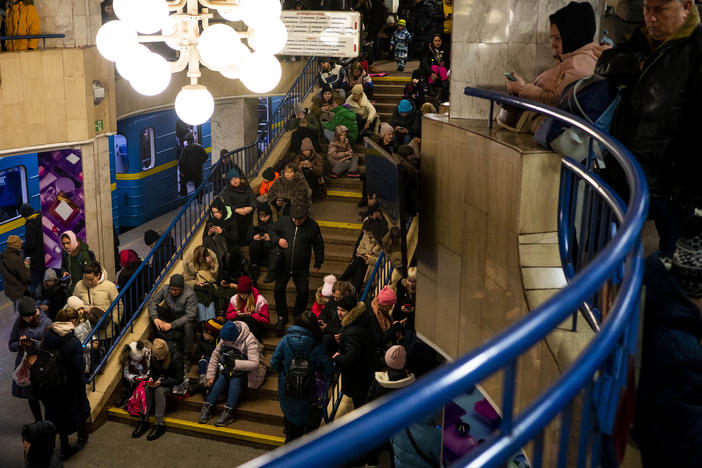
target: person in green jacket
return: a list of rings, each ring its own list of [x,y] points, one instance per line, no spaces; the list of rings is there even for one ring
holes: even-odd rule
[[[329,141],[333,141],[336,127],[343,124],[348,130],[348,138],[352,143],[356,142],[358,135],[358,130],[356,118],[356,114],[343,102],[345,102],[344,98],[340,96],[335,96],[335,104],[338,106],[334,108],[334,119],[324,123],[324,135]]]
[[[87,244],[78,239],[73,231],[65,231],[60,238],[64,250],[62,254],[61,273],[61,280],[65,285],[67,297],[70,297],[76,284],[83,279],[83,270],[86,265],[92,263],[95,259]]]

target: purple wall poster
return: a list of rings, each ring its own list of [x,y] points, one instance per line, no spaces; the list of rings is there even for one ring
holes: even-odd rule
[[[43,232],[47,267],[60,268],[63,249],[60,240],[61,234],[68,230],[73,231],[79,239],[85,241],[85,216],[81,151],[77,149],[66,149],[57,151],[38,153],[38,164]]]

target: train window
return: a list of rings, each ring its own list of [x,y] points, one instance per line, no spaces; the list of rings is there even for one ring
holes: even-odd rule
[[[5,169],[0,169],[0,223],[4,223],[20,216],[20,206],[28,201],[26,169],[22,166],[15,166]]]
[[[141,133],[140,150],[142,165],[142,170],[147,170],[153,168],[155,165],[156,154],[155,147],[155,134],[153,128],[144,128]]]
[[[117,173],[127,173],[129,168],[129,162],[127,150],[127,141],[125,136],[117,133],[114,137],[115,168]]]

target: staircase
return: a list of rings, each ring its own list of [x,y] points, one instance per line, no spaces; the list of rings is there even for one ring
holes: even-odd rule
[[[283,445],[284,440],[283,425],[283,415],[279,406],[277,390],[278,386],[277,374],[269,368],[267,377],[260,389],[245,393],[235,411],[235,422],[225,427],[217,427],[213,424],[223,405],[219,404],[209,424],[197,424],[203,401],[202,394],[197,394],[182,400],[170,399],[165,424],[169,429],[195,436],[214,438],[225,441],[273,447]],[[357,204],[362,192],[360,180],[346,177],[336,179],[326,178],[328,197],[324,200],[315,202],[312,208],[312,216],[320,226],[325,243],[325,260],[319,272],[310,271],[310,286],[308,306],[311,310],[317,288],[321,287],[323,276],[330,274],[341,276],[351,257],[361,227]],[[264,361],[269,364],[274,350],[280,339],[273,330],[277,320],[275,299],[273,293],[274,283],[263,283],[267,271],[263,270],[258,280],[259,291],[268,300],[271,319],[268,332],[264,338]],[[107,410],[108,419],[135,425],[138,420],[120,408],[112,407]],[[289,282],[287,289],[287,298],[290,314],[296,295],[293,283]],[[195,363],[190,370],[191,383],[198,383],[198,369]],[[363,147],[357,146],[355,151],[361,151]]]
[[[374,77],[373,79],[375,108],[380,118],[381,122],[389,122],[392,116],[393,111],[402,98],[404,88],[411,80],[411,72],[394,72],[396,76]]]

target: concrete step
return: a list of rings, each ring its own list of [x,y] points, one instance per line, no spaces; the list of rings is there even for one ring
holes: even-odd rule
[[[219,414],[219,408],[215,413],[215,418],[211,419],[209,424],[198,424],[200,409],[180,408],[168,412],[164,422],[168,430],[197,437],[213,438],[227,442],[270,447],[274,448],[283,445],[285,438],[282,424],[272,424],[239,418],[226,427],[217,427],[213,425]],[[114,407],[107,410],[108,419],[132,425],[137,425],[138,418],[130,416],[124,409]],[[153,416],[149,421],[154,422]]]
[[[359,178],[354,178],[343,176],[337,178],[333,178],[325,176],[325,181],[328,190],[341,190],[357,192],[361,193],[362,189],[362,183]]]
[[[350,190],[346,188],[339,189],[335,189],[329,188],[327,191],[327,200],[344,201],[351,201],[356,202],[362,198],[362,191],[359,186],[358,190]]]
[[[271,424],[283,425],[283,415],[278,401],[265,398],[260,398],[257,391],[248,390],[240,400],[235,411],[234,419],[240,419],[262,423]],[[180,409],[188,409],[199,412],[203,406],[204,400],[202,394],[197,394],[182,400],[177,400],[177,407]],[[218,411],[214,414],[218,414],[223,404],[225,396],[221,398],[222,402],[217,403]],[[215,419],[211,419],[209,424],[214,424]]]

